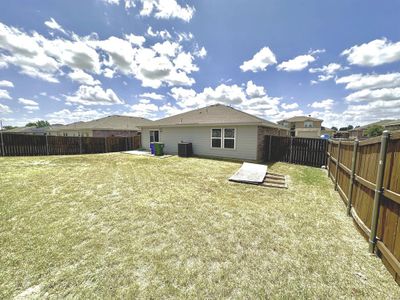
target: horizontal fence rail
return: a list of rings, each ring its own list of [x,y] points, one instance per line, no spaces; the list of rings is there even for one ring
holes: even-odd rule
[[[385,132],[382,137],[373,138],[361,141],[352,141],[330,140],[328,147],[328,175],[334,183],[336,188],[347,207],[348,214],[352,216],[355,222],[369,241],[371,252],[375,252],[381,257],[384,264],[400,285],[400,131],[390,134]]]
[[[14,134],[0,133],[0,156],[26,156],[49,155],[89,154],[100,153],[126,151],[136,149],[140,147],[140,136],[128,137],[75,137],[53,136],[26,135],[22,134]]]
[[[327,140],[316,138],[284,137],[267,135],[265,137],[265,152],[264,156],[267,161],[279,161],[311,166],[320,167],[326,164],[327,154]]]

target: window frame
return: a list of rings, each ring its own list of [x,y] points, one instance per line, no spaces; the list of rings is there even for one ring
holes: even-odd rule
[[[213,149],[235,150],[236,150],[237,142],[237,128],[233,127],[227,127],[225,128],[211,128],[210,133],[210,148]],[[233,129],[234,131],[234,137],[225,137],[225,130],[227,129]],[[232,148],[225,147],[225,139],[233,140],[234,144],[234,147]],[[221,140],[221,146],[219,147],[213,147],[213,145],[212,143],[214,139],[218,139]],[[213,137],[213,130],[221,130],[221,136],[219,137]]]
[[[304,128],[314,128],[314,122],[312,121],[304,121]],[[307,126],[307,125],[311,125],[312,126]]]
[[[150,129],[149,132],[149,140],[151,144],[152,142],[151,140],[152,134],[153,131],[153,137],[154,141],[152,141],[157,143],[160,142],[160,130],[158,129]],[[158,141],[155,141],[155,137],[154,132],[158,131],[156,132],[158,132]]]

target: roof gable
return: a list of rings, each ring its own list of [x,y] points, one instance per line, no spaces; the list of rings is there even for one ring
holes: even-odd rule
[[[196,125],[235,124],[267,126],[276,128],[287,129],[274,123],[228,106],[220,104],[215,104],[202,108],[186,112],[158,120],[153,122],[150,126],[173,126]]]

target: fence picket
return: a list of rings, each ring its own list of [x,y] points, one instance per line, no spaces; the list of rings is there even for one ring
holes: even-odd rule
[[[1,132],[1,140],[0,155],[5,156],[27,156],[50,155],[67,155],[74,154],[95,153],[114,152],[125,151],[129,149],[136,149],[140,147],[140,136],[135,136],[130,138],[122,137],[112,137],[108,138],[92,137],[75,137],[53,136],[41,136],[5,133]],[[131,139],[131,145],[129,148],[129,139]]]

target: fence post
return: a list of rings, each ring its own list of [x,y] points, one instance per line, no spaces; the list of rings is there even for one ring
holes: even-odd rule
[[[376,234],[378,223],[380,203],[381,197],[383,190],[383,183],[384,175],[386,160],[387,149],[389,138],[389,133],[386,129],[382,135],[380,152],[379,156],[379,160],[375,191],[373,208],[371,224],[371,229],[369,241],[369,251],[374,254],[376,242]]]
[[[1,128],[0,132],[1,142],[2,152],[2,156],[5,156],[5,148],[3,136],[3,131]]]
[[[80,154],[82,154],[82,137],[80,133],[79,138],[79,140]]]
[[[104,140],[105,149],[105,153],[107,153],[107,137],[105,137]]]
[[[48,156],[49,154],[49,147],[48,140],[48,136],[46,133],[45,137],[46,145],[46,150]]]
[[[341,154],[340,149],[341,151],[341,140],[339,140],[338,147],[338,154],[336,167],[335,178],[335,188],[336,192],[338,188],[338,175],[340,160]]]
[[[290,140],[290,148],[289,159],[289,163],[292,163],[292,148],[293,142],[293,138],[291,135]]]
[[[352,159],[351,172],[349,185],[348,194],[348,198],[347,213],[349,217],[351,215],[352,199],[353,187],[354,185],[355,169],[357,157],[358,146],[359,142],[357,138],[354,142]]]
[[[327,152],[328,152],[327,161],[327,166],[326,166],[328,173],[327,171],[327,176],[330,177],[330,157],[331,153],[330,148],[331,143],[330,142],[330,138],[328,141]]]
[[[128,151],[128,137],[126,137],[125,140],[126,147],[126,151]]]

